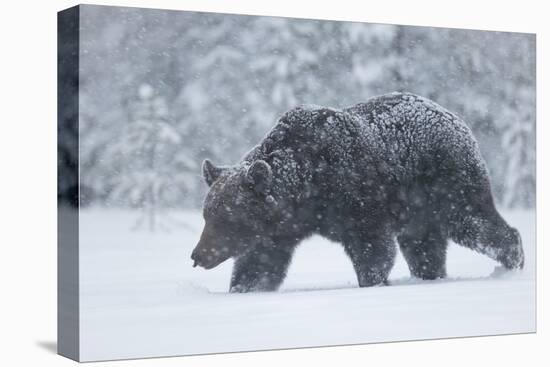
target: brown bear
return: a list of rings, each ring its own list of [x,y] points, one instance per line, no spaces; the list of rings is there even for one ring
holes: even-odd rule
[[[297,107],[284,114],[264,139],[235,166],[216,167],[207,159],[203,164],[203,175],[210,188],[204,203],[205,226],[198,244],[192,253],[194,264],[209,270],[231,257],[235,260],[230,285],[231,292],[266,291],[276,290],[283,281],[296,246],[310,235],[317,234],[342,244],[354,267],[360,287],[384,284],[394,264],[397,241],[413,276],[423,279],[445,278],[447,244],[450,239],[461,245],[486,255],[510,269],[523,268],[524,258],[520,235],[517,230],[508,225],[495,208],[487,169],[475,139],[467,125],[458,117],[432,101],[410,93],[393,93],[369,99],[365,102],[343,109],[308,106]]]

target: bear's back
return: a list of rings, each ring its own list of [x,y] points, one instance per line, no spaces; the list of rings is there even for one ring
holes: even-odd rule
[[[452,148],[452,145],[473,144],[475,140],[468,126],[457,116],[436,103],[423,97],[409,93],[399,93],[395,92],[371,98],[367,102],[358,104],[344,109],[343,111],[362,120],[368,128],[368,133],[383,142],[386,149],[391,149],[392,143],[404,145],[395,149],[404,148],[410,149],[410,145],[414,145],[416,151],[436,146],[443,148]]]
[[[365,125],[364,134],[368,137],[364,140],[369,144],[369,153],[386,162],[390,168],[394,167],[406,173],[414,173],[428,165],[433,167],[441,165],[475,165],[474,170],[484,170],[477,143],[470,129],[462,119],[436,103],[423,97],[409,93],[400,93],[396,92],[371,98],[365,102],[343,109],[344,112],[361,121]]]
[[[264,159],[273,154],[296,158],[318,160],[320,156],[337,166],[357,166],[361,162],[382,165],[389,175],[399,179],[414,178],[419,171],[425,170],[427,166],[437,169],[442,165],[453,166],[465,166],[481,173],[485,171],[476,141],[467,125],[457,116],[431,100],[409,93],[393,93],[373,97],[364,102],[342,109],[311,105],[303,105],[290,110],[281,116],[277,123],[261,142],[245,156],[244,160],[249,162],[255,159]]]

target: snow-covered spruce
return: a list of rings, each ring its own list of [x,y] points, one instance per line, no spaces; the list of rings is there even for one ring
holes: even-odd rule
[[[522,267],[524,260],[519,232],[508,225],[495,209],[487,170],[471,131],[460,118],[430,100],[409,93],[393,93],[372,98],[362,103],[340,110],[316,106],[297,107],[284,114],[266,137],[235,166],[217,167],[207,160],[203,165],[203,174],[210,188],[204,204],[205,227],[200,240],[192,255],[195,263],[209,269],[232,257],[236,258],[229,290],[237,292],[276,290],[283,281],[295,247],[304,239],[313,234],[319,234],[331,240],[342,243],[354,266],[360,286],[374,286],[385,282],[393,266],[396,253],[396,239],[414,277],[426,279],[446,277],[446,252],[449,239],[488,256],[509,269]]]

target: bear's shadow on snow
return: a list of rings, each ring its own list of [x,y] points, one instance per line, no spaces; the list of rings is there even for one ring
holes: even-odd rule
[[[486,276],[474,277],[450,277],[432,280],[427,280],[411,277],[405,277],[389,280],[387,284],[379,285],[374,287],[362,288],[357,285],[346,284],[341,286],[336,285],[324,287],[323,286],[315,287],[304,287],[279,290],[279,293],[311,292],[320,291],[332,291],[352,289],[362,289],[366,290],[379,288],[408,286],[421,285],[430,285],[463,282],[472,282],[499,279],[507,279],[518,273],[518,271],[508,270],[504,270],[499,267],[495,267],[494,271],[490,274]]]
[[[325,291],[338,291],[354,289],[362,289],[366,291],[379,288],[424,285],[432,285],[452,283],[463,282],[472,282],[501,279],[508,279],[522,273],[518,270],[508,270],[500,266],[495,266],[493,272],[487,276],[471,277],[464,277],[458,276],[432,280],[425,280],[413,277],[403,277],[390,280],[386,284],[367,288],[362,288],[355,284],[347,283],[339,285],[302,287],[282,289],[274,293],[266,292],[254,293],[255,295],[262,294],[271,295],[276,294],[295,293]],[[210,291],[205,289],[210,295],[227,295],[226,291]],[[251,295],[248,293],[235,293],[231,295],[243,296],[244,295]]]
[[[460,277],[462,276],[444,278],[432,280],[425,280],[413,277],[403,277],[390,280],[385,284],[374,287],[375,288],[385,287],[389,286],[393,287],[398,286],[424,285],[431,284],[441,284],[461,282],[470,282],[490,280],[501,279],[508,279],[517,275],[517,274],[521,274],[521,270],[508,270],[501,266],[496,266],[488,276],[468,277]],[[349,283],[341,286],[315,287],[306,287],[280,290],[280,293],[307,292],[316,291],[338,290],[360,288],[358,285],[351,285]],[[372,288],[364,288],[368,290]]]

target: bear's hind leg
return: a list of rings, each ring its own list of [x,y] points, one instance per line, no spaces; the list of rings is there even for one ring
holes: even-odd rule
[[[510,227],[500,215],[495,211],[487,213],[481,213],[476,216],[471,215],[463,218],[459,221],[459,225],[451,234],[454,241],[461,245],[483,254],[502,264],[506,269],[522,269],[524,265],[524,254],[520,233],[514,228]]]
[[[230,292],[235,293],[239,293],[259,291],[276,291],[282,283],[286,275],[291,259],[297,241],[277,241],[269,245],[259,246],[259,248],[236,259],[234,265],[230,285]]]
[[[461,189],[453,191],[462,193],[456,198],[455,207],[459,210],[453,210],[449,222],[449,235],[454,242],[483,254],[502,264],[506,269],[522,269],[524,264],[524,253],[520,233],[506,222],[495,208],[488,176],[484,170],[476,174],[469,173],[470,182],[475,181],[477,185],[461,185]]]
[[[397,237],[398,242],[402,253],[407,263],[412,276],[426,280],[432,280],[446,277],[446,265],[447,239],[440,230],[434,228],[419,230],[413,230],[409,231]]]
[[[384,236],[362,235],[349,235],[344,240],[344,247],[353,264],[360,287],[366,287],[385,284],[394,264],[396,253],[396,246],[391,236],[383,235]]]

